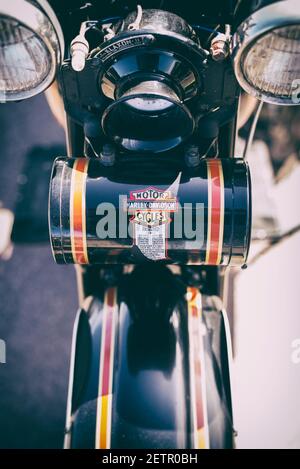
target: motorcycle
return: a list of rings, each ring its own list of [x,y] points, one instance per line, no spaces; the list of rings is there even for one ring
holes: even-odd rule
[[[66,129],[67,156],[58,156],[53,163],[49,196],[49,230],[53,257],[58,264],[75,264],[78,285],[79,307],[73,332],[64,448],[182,448],[187,449],[234,448],[234,431],[230,383],[231,344],[229,323],[223,306],[227,266],[246,267],[251,236],[251,180],[246,158],[261,107],[255,100],[288,106],[299,104],[300,10],[298,0],[158,1],[109,0],[97,1],[0,0],[0,100],[6,102],[29,98],[47,89],[49,104]],[[236,158],[235,144],[238,125],[254,110],[255,116],[244,154]]]

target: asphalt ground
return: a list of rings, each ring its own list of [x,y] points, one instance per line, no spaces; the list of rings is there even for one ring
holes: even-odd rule
[[[0,448],[49,448],[62,447],[63,438],[72,329],[77,307],[77,302],[74,270],[72,266],[58,266],[53,262],[49,242],[37,244],[19,244],[14,247],[12,257],[7,261],[0,260],[0,338],[6,342],[6,364],[0,364]],[[0,140],[1,144],[0,161],[0,200],[4,207],[14,210],[17,202],[17,187],[27,154],[33,148],[38,146],[50,149],[54,146],[64,145],[64,134],[54,120],[43,95],[17,104],[0,104]]]

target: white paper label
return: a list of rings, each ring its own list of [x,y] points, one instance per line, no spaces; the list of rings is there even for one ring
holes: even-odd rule
[[[138,247],[144,256],[151,260],[160,260],[166,258],[166,230],[167,226],[166,224],[155,226],[150,227],[135,223],[135,242]]]
[[[130,192],[130,196],[127,202],[127,206],[128,212],[133,214],[131,221],[134,225],[134,242],[144,256],[151,260],[161,260],[167,258],[167,236],[168,225],[171,221],[170,214],[178,211],[178,202],[177,195],[181,176],[180,172],[175,181],[166,189],[162,189],[154,187],[148,187],[143,189],[139,189]]]

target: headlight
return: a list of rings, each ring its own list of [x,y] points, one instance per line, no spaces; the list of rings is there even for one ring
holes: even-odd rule
[[[185,140],[194,130],[194,121],[190,112],[186,106],[182,104],[174,91],[168,85],[155,81],[145,81],[130,89],[119,99],[107,108],[103,115],[102,124],[105,133],[117,143],[125,148],[129,150],[157,151],[158,147],[161,152],[162,151],[175,147]]]
[[[99,80],[100,89],[109,104],[103,114],[101,123],[104,133],[117,144],[127,150],[144,152],[162,152],[170,150],[183,142],[193,133],[195,126],[194,117],[189,109],[188,103],[202,91],[202,72],[207,55],[201,47],[193,30],[183,19],[170,12],[151,9],[141,11],[140,18],[134,11],[122,22],[122,26],[116,26],[117,34],[109,41],[103,43],[96,57],[101,59],[102,64]],[[139,17],[139,26],[137,30],[131,28]]]
[[[58,20],[48,2],[44,0],[32,3],[25,0],[0,0],[0,98],[1,102],[19,100],[34,96],[48,87],[55,77],[57,66],[61,59],[64,47],[63,36]]]
[[[233,54],[235,71],[238,81],[245,91],[264,101],[277,104],[292,105],[297,103],[292,100],[295,85],[300,78],[300,7],[299,0],[283,0],[260,9],[247,18],[238,28],[233,39]]]

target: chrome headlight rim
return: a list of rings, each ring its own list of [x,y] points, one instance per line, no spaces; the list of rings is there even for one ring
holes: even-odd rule
[[[46,90],[51,85],[55,78],[58,67],[64,56],[64,36],[59,22],[54,11],[47,0],[35,0],[35,3],[30,3],[25,0],[0,0],[0,15],[17,22],[22,26],[33,32],[44,45],[48,51],[51,61],[50,70],[46,77],[36,86],[28,90],[12,91],[8,91],[0,92],[5,97],[4,101],[18,101],[32,97]]]
[[[169,103],[181,112],[181,117],[185,119],[186,129],[189,125],[189,129],[183,134],[176,137],[171,136],[160,140],[160,147],[157,139],[155,154],[165,152],[174,148],[178,145],[186,141],[193,133],[195,129],[195,121],[193,116],[187,106],[177,98],[162,96],[158,94],[147,92],[149,93],[138,93],[134,95],[125,95],[112,103],[105,110],[101,119],[101,126],[105,135],[116,143],[120,147],[126,150],[132,150],[132,145],[138,144],[138,142],[144,141],[144,148],[139,149],[140,153],[153,153],[153,148],[151,145],[151,141],[146,139],[140,138],[140,139],[133,137],[122,137],[113,132],[109,132],[109,120],[111,117],[113,112],[122,104],[127,103],[131,100],[136,98],[147,99],[160,99]],[[130,145],[122,143],[126,140],[131,141]]]
[[[236,77],[241,87],[249,94],[264,102],[272,104],[296,106],[294,105],[298,105],[289,98],[280,96],[276,97],[262,93],[249,83],[243,70],[243,66],[244,58],[250,49],[252,44],[267,34],[284,27],[300,26],[300,19],[299,0],[283,0],[266,6],[255,12],[240,24],[232,39],[232,57],[234,65],[234,69]]]

